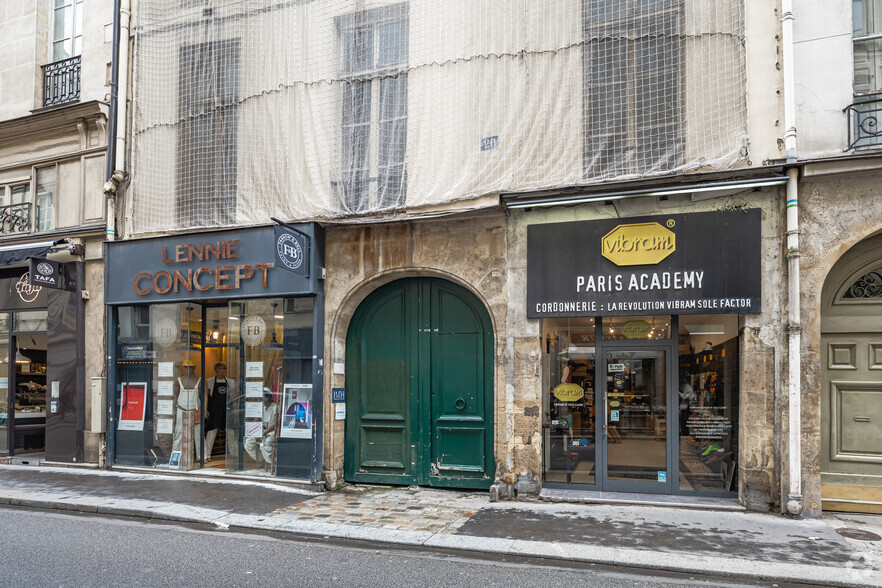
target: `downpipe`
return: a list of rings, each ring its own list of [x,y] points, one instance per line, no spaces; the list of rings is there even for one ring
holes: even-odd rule
[[[788,388],[789,438],[788,448],[789,460],[789,485],[786,512],[796,517],[803,513],[801,483],[802,469],[801,436],[801,317],[800,293],[798,193],[798,170],[794,167],[787,170],[786,197],[786,235],[788,282]],[[792,0],[782,0],[782,54],[785,133],[784,138],[786,160],[789,165],[798,161],[795,98],[793,28],[794,17]]]

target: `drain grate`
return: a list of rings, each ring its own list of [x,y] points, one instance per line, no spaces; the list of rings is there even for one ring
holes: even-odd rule
[[[882,536],[865,530],[853,528],[840,528],[836,530],[838,534],[847,538],[865,541],[877,541],[882,540]]]

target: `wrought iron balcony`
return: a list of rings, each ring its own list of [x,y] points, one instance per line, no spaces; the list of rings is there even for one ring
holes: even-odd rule
[[[76,56],[72,58],[48,64],[43,66],[43,107],[59,105],[79,99],[80,89],[81,56]]]
[[[848,151],[857,147],[882,146],[882,98],[857,102],[848,106],[844,109],[848,118]]]
[[[19,233],[25,233],[30,231],[31,221],[31,203],[19,203],[0,207],[0,234]]]

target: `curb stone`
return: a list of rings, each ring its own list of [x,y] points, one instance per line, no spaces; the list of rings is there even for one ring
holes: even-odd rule
[[[875,587],[882,585],[882,572],[870,568],[862,569],[787,563],[757,562],[749,560],[664,552],[662,557],[655,551],[558,542],[548,542],[469,536],[423,531],[409,531],[302,521],[272,521],[269,516],[243,515],[202,508],[178,507],[167,509],[168,505],[141,504],[137,507],[120,504],[128,501],[109,500],[100,505],[85,497],[58,496],[54,497],[28,497],[0,492],[0,503],[48,510],[71,511],[213,525],[223,530],[234,529],[270,530],[308,536],[320,536],[363,541],[372,541],[393,545],[406,545],[542,558],[564,561],[573,561],[631,568],[651,569],[745,579],[811,583],[852,588]]]

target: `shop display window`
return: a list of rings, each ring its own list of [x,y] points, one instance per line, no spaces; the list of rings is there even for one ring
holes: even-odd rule
[[[575,318],[571,319],[551,319],[543,321],[543,341],[545,365],[543,371],[547,376],[543,389],[545,420],[543,425],[544,439],[544,479],[549,482],[594,484],[596,480],[595,407],[595,318]]]
[[[702,492],[735,492],[738,447],[739,371],[738,315],[689,315],[679,317],[679,382],[678,386],[680,490]]]
[[[180,469],[211,467],[251,475],[276,475],[309,479],[312,475],[313,435],[313,299],[266,298],[202,304],[184,303],[117,307],[116,463]]]
[[[9,313],[0,313],[0,453],[7,453],[9,450],[8,444],[9,428],[9,381],[10,349],[8,340],[9,336],[9,321],[10,317]]]

